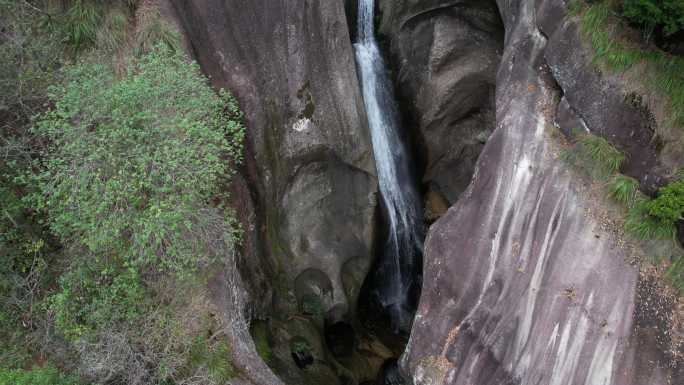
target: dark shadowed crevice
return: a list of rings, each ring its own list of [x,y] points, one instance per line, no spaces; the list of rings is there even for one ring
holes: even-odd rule
[[[337,322],[325,328],[325,340],[328,348],[336,358],[343,358],[350,357],[356,347],[356,334],[354,329],[349,323],[343,322]]]

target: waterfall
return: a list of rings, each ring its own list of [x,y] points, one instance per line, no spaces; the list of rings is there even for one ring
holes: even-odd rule
[[[422,252],[423,224],[420,199],[411,176],[409,155],[399,135],[400,123],[399,114],[391,82],[374,34],[374,0],[359,0],[357,40],[354,47],[365,107],[367,112],[381,195],[388,223],[386,247],[379,263],[378,281],[375,291],[382,306],[390,312],[393,324],[397,327],[410,321],[411,312],[406,305],[411,287],[415,284],[416,259]]]

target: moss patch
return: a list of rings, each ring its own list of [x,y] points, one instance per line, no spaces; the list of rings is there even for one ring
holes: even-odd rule
[[[256,321],[252,323],[250,330],[257,352],[262,359],[268,364],[272,357],[272,352],[271,347],[269,341],[269,335],[268,326],[267,322],[263,321]]]
[[[297,91],[297,98],[304,103],[304,107],[297,118],[301,119],[312,119],[315,111],[315,106],[313,96],[310,90],[310,84],[308,81]]]

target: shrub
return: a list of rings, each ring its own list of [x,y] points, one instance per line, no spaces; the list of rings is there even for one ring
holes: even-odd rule
[[[45,302],[58,330],[71,342],[80,360],[79,369],[82,374],[98,382],[117,381],[133,385],[148,383],[216,384],[232,375],[227,345],[206,338],[219,327],[192,326],[206,309],[191,307],[186,297],[170,298],[166,292],[182,287],[189,298],[196,289],[201,269],[217,262],[233,250],[237,235],[230,213],[223,205],[227,198],[221,188],[233,174],[241,155],[243,128],[237,103],[226,91],[213,92],[197,66],[179,53],[158,46],[147,53],[131,61],[121,75],[104,65],[83,62],[63,69],[65,82],[50,89],[50,99],[55,107],[38,120],[34,133],[48,144],[42,158],[35,165],[39,172],[35,179],[40,191],[26,200],[35,207],[47,213],[49,227],[62,243],[69,263],[59,280],[59,288]],[[206,345],[197,364],[190,363],[191,345],[194,338]]]
[[[215,95],[200,73],[197,65],[188,63],[181,55],[158,49],[135,62],[122,78],[116,78],[107,67],[96,64],[82,64],[67,69],[67,85],[53,87],[50,93],[56,107],[44,116],[36,131],[52,142],[44,163],[45,167],[38,180],[43,193],[35,203],[49,213],[51,229],[66,243],[75,242],[83,247],[94,261],[136,268],[146,267],[182,275],[214,261],[230,243],[230,234],[218,239],[211,237],[215,231],[229,229],[229,222],[208,203],[219,194],[220,182],[233,173],[232,168],[240,159],[243,132],[237,103],[227,92]]]
[[[684,178],[681,178],[666,185],[659,190],[656,198],[645,203],[645,206],[651,216],[663,222],[672,223],[674,224],[681,219],[684,214]]]
[[[654,238],[675,239],[677,222],[684,216],[684,176],[680,173],[679,177],[659,190],[656,198],[652,199],[642,199],[631,209],[626,222],[627,229],[640,238],[645,239]]]
[[[235,165],[240,161],[243,131],[239,109],[234,99],[226,92],[214,93],[197,67],[180,54],[159,47],[131,63],[123,75],[118,78],[110,68],[99,64],[81,63],[65,69],[65,83],[50,89],[50,97],[55,107],[43,116],[34,131],[50,144],[39,165],[42,169],[36,179],[41,193],[32,195],[32,204],[48,213],[48,225],[65,246],[70,265],[60,279],[60,289],[47,300],[47,308],[53,313],[57,328],[73,342],[91,341],[90,346],[108,348],[96,341],[108,335],[125,335],[111,341],[125,341],[133,335],[125,330],[137,330],[145,315],[160,305],[154,287],[161,280],[193,281],[200,269],[218,261],[232,250],[236,234],[230,215],[219,203],[226,200],[219,187],[233,174]],[[132,343],[125,342],[118,351],[125,352]]]
[[[684,29],[684,3],[680,0],[623,0],[623,14],[629,20],[646,28],[647,31],[652,31],[657,27],[662,28],[665,35],[671,35],[683,29]]]
[[[35,368],[31,370],[10,370],[0,369],[0,385],[77,385],[81,383],[78,380],[72,377],[66,376],[53,367],[49,366],[41,368]]]
[[[650,215],[649,204],[649,199],[641,199],[636,202],[627,215],[625,223],[625,229],[634,236],[640,239],[674,239],[676,232],[676,224],[670,221],[664,221],[654,216]]]
[[[41,222],[44,218],[34,212],[31,206],[23,201],[23,196],[35,190],[27,176],[30,172],[31,161],[39,144],[28,132],[32,116],[42,109],[46,99],[48,85],[56,80],[55,71],[62,61],[60,44],[55,44],[52,35],[37,31],[35,27],[43,15],[27,2],[7,1],[0,0],[0,26],[2,31],[0,41],[0,307],[0,367],[24,367],[30,359],[38,341],[46,340],[37,338],[43,315],[38,304],[53,279],[48,269],[55,264],[52,241]]]

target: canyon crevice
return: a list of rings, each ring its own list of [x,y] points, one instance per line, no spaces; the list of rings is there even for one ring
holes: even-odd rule
[[[407,347],[400,359],[401,371],[413,385],[564,384],[664,385],[684,382],[681,335],[656,335],[650,325],[673,312],[672,303],[654,293],[650,279],[634,262],[641,251],[626,245],[589,182],[568,167],[560,158],[562,135],[579,127],[606,137],[632,155],[623,172],[638,179],[646,192],[664,183],[680,158],[655,146],[649,126],[654,123],[615,78],[597,71],[563,0],[461,1],[379,0],[377,22],[409,132],[417,152],[430,225],[425,245],[422,292]],[[234,384],[367,384],[395,353],[375,339],[349,332],[354,352],[334,353],[325,337],[333,324],[342,336],[349,326],[359,333],[358,297],[377,250],[378,186],[369,130],[355,63],[348,15],[356,1],[169,0],[191,51],[217,88],[229,88],[241,102],[248,130],[246,163],[231,188],[244,233],[243,250],[210,281],[213,297],[229,332],[232,359],[241,375]],[[248,326],[258,320],[265,322],[273,357],[267,364],[260,358]]]

